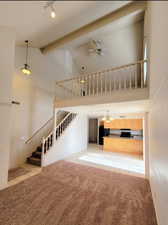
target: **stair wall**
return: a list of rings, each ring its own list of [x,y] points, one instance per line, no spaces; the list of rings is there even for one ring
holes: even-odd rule
[[[72,154],[75,153],[81,152],[87,150],[88,138],[88,120],[87,116],[85,116],[77,115],[64,132],[61,136],[56,142],[54,146],[44,155],[43,162],[43,166],[46,166],[51,164],[59,160],[65,159]]]

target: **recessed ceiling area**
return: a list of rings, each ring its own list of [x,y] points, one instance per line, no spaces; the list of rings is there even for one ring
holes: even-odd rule
[[[84,25],[89,23],[96,19],[105,15],[129,3],[129,1],[55,1],[54,4],[56,15],[55,19],[51,18],[47,10],[43,9],[47,1],[0,1],[0,26],[6,26],[11,27],[16,30],[16,41],[17,45],[23,45],[25,40],[31,40],[31,46],[39,48],[57,39],[74,30],[79,28]]]
[[[150,108],[150,101],[148,100],[141,100],[137,101],[133,101],[117,103],[102,104],[94,105],[79,106],[73,107],[67,107],[63,109],[65,110],[79,114],[84,114],[88,116],[88,117],[95,118],[103,117],[107,112],[108,111],[110,115],[111,116],[115,118],[120,118],[120,116],[125,116],[125,118],[141,118],[143,117],[145,112],[149,112]]]

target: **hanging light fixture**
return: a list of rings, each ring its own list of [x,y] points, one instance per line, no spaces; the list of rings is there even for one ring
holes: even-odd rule
[[[21,71],[26,75],[30,75],[32,73],[30,69],[30,67],[27,62],[28,60],[28,46],[29,48],[28,44],[28,40],[25,41],[26,45],[26,63],[25,63],[23,68],[21,68]]]
[[[109,111],[107,111],[106,116],[103,117],[102,120],[108,123],[109,123],[113,120],[115,119],[113,118],[109,115]]]
[[[53,20],[56,16],[56,14],[54,6],[54,1],[49,1],[45,4],[44,9],[45,10],[49,11],[48,10],[48,8],[50,12],[50,16]]]

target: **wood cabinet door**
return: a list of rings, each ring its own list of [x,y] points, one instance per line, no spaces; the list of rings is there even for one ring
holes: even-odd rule
[[[137,130],[142,130],[143,128],[143,120],[141,119],[134,119],[132,124],[132,128],[130,129]]]
[[[143,123],[142,119],[116,119],[111,122],[110,123],[104,122],[104,126],[105,128],[116,129],[126,129],[139,130],[143,129]]]

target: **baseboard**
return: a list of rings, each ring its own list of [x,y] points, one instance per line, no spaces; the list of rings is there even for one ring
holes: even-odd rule
[[[153,188],[152,185],[152,181],[151,183],[150,177],[148,177],[150,185],[152,196],[154,206],[156,215],[157,223],[157,225],[161,225],[160,218],[159,220],[158,209],[157,205],[156,201],[157,203],[156,197],[156,193]]]

